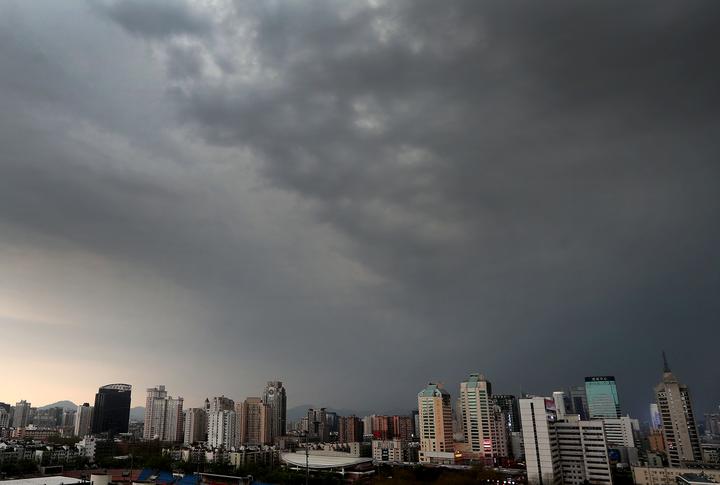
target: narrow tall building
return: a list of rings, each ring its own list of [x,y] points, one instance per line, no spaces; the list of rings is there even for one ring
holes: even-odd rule
[[[363,442],[363,424],[361,419],[353,415],[351,416],[343,417],[339,417],[338,424],[339,429],[338,434],[338,441],[341,443]]]
[[[208,446],[211,448],[224,448],[228,449],[235,446],[236,436],[236,412],[227,410],[221,410],[208,413]]]
[[[663,351],[664,370],[661,382],[655,387],[655,391],[658,408],[661,417],[663,434],[669,465],[673,467],[680,467],[689,462],[700,461],[702,458],[697,427],[694,416],[692,404],[688,387],[680,383],[670,370],[666,357]]]
[[[484,461],[486,465],[496,464],[498,458],[507,456],[507,430],[497,428],[507,426],[501,410],[492,399],[491,383],[481,374],[472,373],[468,379],[460,384],[460,407],[464,426],[465,440],[468,444],[470,451],[478,458]]]
[[[143,439],[147,440],[154,439],[159,435],[158,430],[160,423],[159,423],[161,416],[157,416],[158,411],[154,409],[154,403],[156,399],[163,400],[167,398],[167,393],[164,385],[159,385],[154,388],[148,388],[146,397],[144,421],[143,434]]]
[[[118,383],[116,384],[109,384],[101,387],[96,395],[92,421],[92,434],[106,433],[111,436],[118,433],[127,433],[128,429],[131,398],[131,385],[127,384]]]
[[[270,440],[269,406],[264,403],[260,397],[248,397],[242,404],[242,413],[240,417],[240,443],[244,445],[261,445],[268,444]]]
[[[286,392],[282,382],[278,381],[268,381],[263,394],[263,402],[268,408],[269,443],[276,438],[286,434],[286,421],[287,403]]]
[[[195,443],[206,441],[206,436],[208,425],[208,418],[206,410],[203,408],[189,408],[184,411],[184,435],[183,440],[184,444],[189,445]]]
[[[558,444],[556,439],[554,425],[557,420],[554,400],[542,397],[521,398],[519,404],[522,426],[528,484],[533,485],[553,485],[562,483],[562,474]]]
[[[454,454],[452,431],[452,406],[450,394],[439,384],[429,383],[418,395],[418,400],[420,435],[420,462],[426,462],[441,461],[447,459],[451,459]]]
[[[593,376],[585,378],[585,387],[590,419],[613,418],[617,418],[621,417],[619,400],[614,376]]]
[[[78,437],[83,438],[91,433],[93,409],[94,408],[87,403],[77,406],[74,429],[74,435]]]

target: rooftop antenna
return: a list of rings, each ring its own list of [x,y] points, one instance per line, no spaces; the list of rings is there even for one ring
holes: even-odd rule
[[[663,363],[663,369],[664,373],[669,373],[671,372],[667,359],[665,352],[666,351],[662,351]]]

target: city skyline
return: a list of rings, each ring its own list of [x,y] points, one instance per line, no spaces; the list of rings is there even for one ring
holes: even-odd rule
[[[8,0],[0,4],[0,324],[11,372],[4,374],[1,400],[47,403],[63,399],[91,403],[99,386],[114,382],[133,384],[133,407],[146,401],[139,390],[163,383],[192,408],[209,396],[258,397],[271,378],[287,383],[288,407],[307,404],[364,410],[413,409],[418,388],[439,380],[457,398],[459,384],[471,371],[484,374],[498,394],[547,394],[584,383],[585,376],[616,376],[621,411],[646,420],[665,349],[676,377],[690,387],[698,414],[714,410],[720,400],[720,373],[713,350],[720,337],[720,211],[718,150],[720,69],[714,57],[720,2],[388,1],[247,2],[178,0],[69,2]]]

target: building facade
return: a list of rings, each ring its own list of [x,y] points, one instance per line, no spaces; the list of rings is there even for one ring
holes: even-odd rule
[[[208,426],[208,415],[205,409],[201,408],[191,408],[184,410],[183,443],[187,445],[206,441],[206,438]]]
[[[20,400],[22,401],[17,402],[14,409],[12,421],[12,426],[16,428],[22,428],[26,427],[29,423],[31,408],[31,404],[24,400]]]
[[[448,454],[447,459],[452,459],[454,451],[452,432],[452,406],[450,394],[439,384],[429,383],[418,395],[418,401],[420,433],[420,462],[430,462],[434,460],[443,459],[443,455],[437,454]]]
[[[620,407],[616,384],[614,376],[592,376],[585,378],[585,388],[590,419],[617,418],[621,416],[620,411]]]
[[[126,433],[128,429],[131,398],[131,385],[118,383],[106,385],[101,387],[96,395],[92,419],[92,434],[106,433],[112,435],[119,433]]]
[[[272,442],[277,437],[286,435],[286,424],[287,402],[286,391],[281,381],[268,381],[263,394],[263,402],[268,408],[269,436],[269,441]]]
[[[91,433],[92,425],[93,407],[88,404],[90,403],[84,403],[77,407],[74,429],[74,435],[78,437],[83,438]]]
[[[655,388],[656,399],[662,422],[662,429],[668,460],[670,467],[680,467],[687,463],[700,461],[702,457],[700,447],[700,443],[689,390],[687,386],[680,383],[671,371],[663,352],[664,364],[664,370],[662,381]]]

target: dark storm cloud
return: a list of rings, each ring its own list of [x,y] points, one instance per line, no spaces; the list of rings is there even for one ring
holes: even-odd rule
[[[203,35],[209,32],[211,26],[207,19],[194,10],[191,4],[184,0],[159,0],[151,2],[144,2],[140,0],[125,0],[102,3],[93,3],[92,6],[133,33],[144,37],[161,39],[181,35]]]
[[[26,98],[49,110],[73,115],[130,141],[129,156],[138,158],[135,170],[122,170],[117,150],[100,168],[92,160],[103,155],[45,136],[33,147],[12,144],[34,119],[2,119],[6,157],[0,187],[0,221],[150,266],[212,304],[215,313],[206,326],[226,339],[212,344],[231,355],[234,345],[259,358],[267,348],[283,365],[316,373],[337,395],[317,396],[350,407],[359,387],[373,390],[374,399],[357,406],[407,406],[424,380],[442,378],[451,386],[468,371],[483,370],[500,390],[544,393],[580,381],[585,374],[617,374],[624,403],[641,418],[659,372],[659,349],[667,347],[681,377],[693,384],[703,409],[720,399],[706,351],[688,355],[680,349],[704,349],[697,336],[717,340],[719,212],[717,151],[720,71],[712,58],[719,44],[714,23],[720,10],[716,3],[442,2],[235,2],[210,11],[186,2],[111,2],[92,9],[151,47],[166,77],[165,94],[175,118],[194,138],[176,141],[157,135],[170,117],[144,115],[157,95],[127,88],[117,100],[106,101],[112,87],[91,89],[89,100],[73,95],[84,77],[66,68],[61,76],[45,75],[54,63],[28,54],[27,43],[0,44],[13,70],[0,72],[0,87],[22,94],[7,104],[27,116]],[[266,182],[301,201],[279,204],[280,218],[271,218],[260,209],[269,201],[242,185],[244,167],[257,166]],[[27,86],[16,78],[23,69],[38,69],[39,79]],[[376,378],[389,368],[396,369],[403,382]],[[328,264],[327,247],[333,247],[346,262]],[[363,275],[349,283],[341,275],[357,270]],[[142,93],[133,108],[126,106],[131,93]],[[342,375],[327,369],[341,361]],[[368,344],[348,348],[348,340]]]

